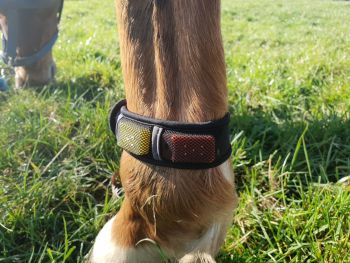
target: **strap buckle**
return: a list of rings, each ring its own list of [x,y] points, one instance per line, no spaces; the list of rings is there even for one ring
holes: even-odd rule
[[[152,132],[152,154],[154,159],[158,161],[162,161],[163,160],[161,156],[160,150],[160,146],[163,130],[164,132],[164,129],[158,126],[154,126]]]

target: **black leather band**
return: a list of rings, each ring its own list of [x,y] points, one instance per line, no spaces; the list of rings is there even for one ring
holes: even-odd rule
[[[222,119],[213,121],[197,123],[187,123],[154,119],[142,116],[128,111],[126,107],[126,100],[122,100],[115,105],[110,112],[109,121],[110,128],[115,135],[117,134],[118,124],[118,119],[123,118],[129,121],[143,125],[151,126],[152,130],[152,143],[151,147],[152,153],[145,155],[137,155],[129,151],[128,151],[132,156],[141,161],[150,164],[158,166],[162,166],[181,169],[207,169],[219,166],[229,158],[232,152],[230,140],[229,127],[230,116],[228,112]],[[159,149],[159,145],[156,145],[159,133],[164,131],[192,135],[208,135],[215,138],[215,161],[208,163],[180,162],[175,162],[161,157],[165,155]]]

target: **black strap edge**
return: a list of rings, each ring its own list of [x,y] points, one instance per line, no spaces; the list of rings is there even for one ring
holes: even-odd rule
[[[152,165],[171,168],[179,169],[194,170],[204,170],[214,168],[219,166],[229,159],[232,153],[232,148],[230,147],[228,152],[226,153],[219,159],[214,162],[210,163],[176,163],[171,161],[163,160],[158,160],[152,159],[142,156],[137,155],[128,151],[124,149],[125,151],[136,159],[144,163],[146,163]]]
[[[191,130],[191,131],[196,130],[206,130],[221,127],[219,126],[224,126],[228,124],[230,119],[230,114],[226,113],[224,117],[218,120],[213,121],[193,123],[189,123],[173,121],[169,121],[150,118],[139,115],[131,112],[127,110],[126,106],[122,106],[120,112],[126,117],[130,117],[135,120],[139,121],[146,124],[155,125],[174,130],[180,129]]]
[[[125,106],[126,104],[126,99],[123,99],[118,102],[113,106],[112,107],[109,114],[109,127],[111,131],[112,131],[115,136],[116,134],[116,129],[117,119],[120,114],[121,107]]]
[[[116,125],[115,125],[119,114],[123,114],[123,117],[127,118],[133,121],[139,122],[139,123],[152,126],[156,125],[162,128],[182,132],[197,132],[201,133],[206,131],[220,128],[228,125],[230,120],[230,113],[226,113],[223,118],[213,121],[193,123],[189,123],[173,121],[168,121],[150,118],[142,116],[138,114],[133,113],[127,110],[126,105],[127,103],[125,99],[115,104],[111,110],[109,119],[110,121],[110,127],[113,133],[115,134]]]

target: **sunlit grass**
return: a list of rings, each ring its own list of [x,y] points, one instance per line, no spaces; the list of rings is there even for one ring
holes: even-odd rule
[[[350,29],[348,21],[350,14],[350,3],[346,1],[263,1],[223,0],[222,23],[229,83],[233,157],[240,202],[225,244],[218,258],[218,262],[350,262],[350,121],[349,116],[350,102]],[[54,51],[59,70],[56,84],[45,88],[0,93],[0,262],[82,262],[100,228],[119,209],[121,200],[111,200],[110,177],[118,168],[120,151],[108,129],[107,120],[108,110],[112,103],[123,97],[123,89],[113,1],[66,1],[60,38]]]

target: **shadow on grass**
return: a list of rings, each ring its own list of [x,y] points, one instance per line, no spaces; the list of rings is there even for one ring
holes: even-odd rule
[[[278,158],[284,158],[288,167],[290,172],[304,172],[308,174],[309,182],[318,182],[322,183],[335,182],[350,174],[350,119],[346,116],[338,116],[335,114],[331,114],[320,119],[311,119],[297,121],[293,121],[288,112],[284,112],[285,118],[278,118],[260,110],[256,110],[253,112],[241,115],[233,115],[231,119],[231,134],[236,134],[243,131],[243,136],[245,140],[244,146],[246,154],[245,160],[248,165],[253,165],[261,161],[268,160],[273,154],[272,163],[276,162]],[[241,174],[245,171],[238,169],[237,174]]]
[[[59,97],[64,99],[69,98],[73,101],[82,100],[93,103],[100,102],[104,102],[104,97],[105,91],[115,88],[117,84],[115,80],[111,76],[106,80],[101,72],[95,72],[90,74],[82,76],[78,78],[59,80],[54,83],[47,86],[41,87],[37,87],[33,88],[37,92],[45,96],[50,96],[53,94],[59,93]]]

